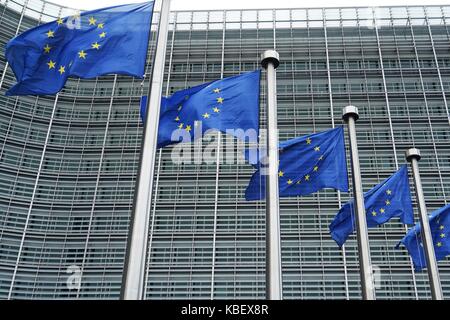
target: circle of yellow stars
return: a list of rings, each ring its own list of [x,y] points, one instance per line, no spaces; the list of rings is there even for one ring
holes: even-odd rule
[[[391,205],[391,201],[390,199],[386,199],[384,202],[385,205],[377,210],[375,209],[371,209],[373,210],[369,213],[374,217],[377,217],[378,215],[382,215],[386,213],[387,208]],[[389,189],[385,192],[387,196],[391,196],[393,194],[392,190]]]
[[[91,16],[88,20],[89,26],[90,27],[94,28],[95,26],[98,33],[99,40],[92,43],[89,49],[96,50],[100,50],[102,44],[98,42],[100,42],[107,37],[107,32],[104,31],[105,23],[98,23],[95,17]],[[59,65],[55,60],[49,59],[47,63],[48,70],[57,70],[62,77],[66,72],[66,65]],[[57,28],[48,30],[45,34],[49,40],[55,37],[59,27],[62,27],[65,22],[63,18],[60,17],[56,20]],[[80,50],[77,54],[77,58],[81,60],[86,60],[88,54],[87,50]],[[48,56],[54,48],[47,42],[43,48],[43,53]],[[76,19],[80,18],[80,14],[78,13],[68,19]],[[69,66],[73,63],[71,62]]]
[[[216,101],[217,105],[212,108],[209,112],[207,110],[203,115],[202,113],[202,118],[206,120],[211,118],[211,116],[220,114],[221,110],[221,108],[225,100],[221,95],[221,89],[219,88],[215,88],[212,92],[217,95]],[[182,122],[182,121],[179,114],[183,108],[182,104],[177,108],[178,114],[174,120],[177,124],[177,128],[181,130],[183,130],[183,129],[188,132],[192,131],[192,125],[187,124]],[[186,97],[186,101],[188,98],[190,97]]]
[[[278,174],[279,178],[285,180],[282,182],[288,185],[288,186],[295,185],[299,185],[303,183],[307,183],[311,181],[315,174],[319,172],[319,163],[324,159],[324,155],[320,153],[321,149],[322,148],[318,145],[313,148],[314,152],[320,154],[320,155],[317,159],[317,163],[311,168],[307,171],[309,172],[299,179],[295,179],[287,177],[286,176],[284,171],[280,170],[279,170]],[[305,141],[307,145],[312,145],[312,139],[308,137]]]
[[[444,244],[443,242],[444,240],[447,236],[445,232],[445,226],[442,224],[440,224],[440,220],[437,221],[437,222],[439,225],[438,232],[439,230],[438,239],[441,239],[434,244],[439,248],[441,248]]]

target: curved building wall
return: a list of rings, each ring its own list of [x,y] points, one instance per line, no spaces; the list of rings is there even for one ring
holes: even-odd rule
[[[4,70],[5,63],[3,53],[1,57],[0,131],[0,298],[117,298],[119,293],[128,226],[140,146],[139,97],[142,89],[140,81],[125,77],[110,76],[92,80],[71,80],[59,95],[40,97],[7,97],[3,94],[15,81],[10,69]],[[2,53],[5,43],[16,34],[57,17],[71,15],[76,11],[39,1],[2,1],[0,8],[1,40]],[[84,279],[79,290],[67,286],[68,277],[79,275]]]
[[[350,103],[360,107],[358,134],[364,189],[368,189],[391,174],[404,160],[404,150],[413,145],[421,149],[424,158],[420,163],[426,200],[430,212],[450,200],[450,151],[448,93],[450,89],[450,7],[354,8],[172,12],[166,63],[165,94],[203,82],[258,68],[259,54],[266,49],[275,47],[283,60],[278,70],[278,123],[281,140],[341,125],[341,109]],[[0,60],[0,239],[0,298],[118,298],[140,149],[142,127],[139,118],[139,98],[149,83],[122,76],[111,76],[90,80],[71,80],[58,96],[34,97],[5,97],[4,93],[15,81],[2,56]],[[147,260],[146,298],[263,298],[265,281],[264,202],[244,202],[243,193],[253,170],[249,165],[230,163],[173,164],[170,148],[164,148],[157,157],[154,200],[149,237],[151,247]],[[352,196],[326,190],[310,196],[281,200],[283,284],[285,298],[320,298],[335,299],[358,298],[360,294],[356,242],[353,236],[341,251],[328,235],[328,226],[339,207]],[[404,226],[394,221],[369,232],[373,262],[380,274],[377,298],[425,298],[430,297],[426,273],[414,273],[406,251],[393,248],[405,232]],[[16,33],[60,16],[72,15],[74,11],[45,2],[0,0],[0,44],[2,48]],[[439,263],[445,296],[450,296],[450,263],[444,261]],[[222,135],[220,159],[226,159],[232,139]],[[265,86],[262,82],[261,125],[265,126]],[[81,287],[68,286],[80,271]]]

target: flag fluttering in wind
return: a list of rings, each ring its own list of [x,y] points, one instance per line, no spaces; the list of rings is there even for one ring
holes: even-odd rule
[[[216,130],[233,135],[242,140],[247,138],[248,142],[257,142],[259,130],[259,107],[260,85],[260,69],[239,75],[214,81],[179,91],[168,97],[163,98],[161,102],[161,110],[158,137],[158,148],[181,142],[184,137],[188,137],[190,141],[194,141],[194,134],[199,130],[199,138],[208,130]],[[141,118],[145,123],[146,111],[146,96],[141,101]],[[253,135],[247,135],[248,130],[253,130]]]
[[[364,201],[368,227],[375,227],[385,223],[395,217],[399,217],[401,222],[405,224],[414,224],[413,210],[409,185],[407,166],[403,165],[397,172],[364,194]],[[339,246],[342,246],[350,235],[355,231],[355,227],[354,201],[352,200],[344,205],[337,214],[330,226],[330,231],[332,238],[336,241]]]
[[[450,254],[450,204],[449,204],[433,212],[430,217],[429,221],[436,258],[437,261],[444,260],[446,256]],[[416,270],[419,271],[427,267],[426,259],[422,242],[421,228],[420,224],[416,224],[400,242],[397,246],[397,249],[401,243],[406,247],[411,257]]]
[[[18,82],[5,94],[10,95],[40,95],[55,94],[61,90],[69,77],[90,78],[108,74],[117,74],[128,75],[141,78],[144,76],[154,1],[145,3],[116,6],[85,12],[71,17],[59,18],[53,22],[47,23],[29,30],[12,39],[6,46],[6,57]]]
[[[307,195],[318,191],[325,188],[332,188],[346,192],[348,191],[348,177],[345,153],[344,134],[343,126],[323,132],[308,135],[292,139],[279,144],[279,169],[278,173],[279,181],[279,197],[285,197]],[[265,191],[266,177],[261,173],[264,168],[264,156],[259,163],[253,164],[258,170],[254,173],[246,190],[246,200],[261,200],[265,198],[266,189]],[[250,163],[254,163],[249,157],[250,153],[247,153],[246,156]]]

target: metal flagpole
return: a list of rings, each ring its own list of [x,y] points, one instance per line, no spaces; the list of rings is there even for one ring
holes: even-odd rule
[[[266,296],[268,300],[282,300],[281,251],[280,226],[279,201],[278,170],[278,142],[277,119],[276,71],[275,70],[279,65],[279,53],[273,50],[266,50],[261,57],[261,64],[267,71],[267,140],[268,168],[266,184]]]
[[[355,124],[359,117],[358,109],[354,106],[348,106],[343,109],[343,119],[348,125],[352,171],[352,179],[353,183],[356,223],[360,270],[362,297],[365,300],[375,300],[371,261],[370,254],[370,249],[368,241],[368,233],[364,201],[361,178],[361,174],[358,150]]]
[[[146,257],[148,246],[148,234],[150,214],[152,203],[153,181],[160,110],[161,96],[164,74],[166,48],[168,32],[170,11],[170,0],[160,0],[161,6],[156,48],[152,71],[152,78],[148,93],[146,119],[142,142],[139,171],[136,185],[133,216],[131,221],[122,287],[121,298],[125,300],[139,300],[143,299],[144,293],[145,269]]]
[[[431,232],[428,217],[421,181],[418,162],[421,158],[420,149],[412,148],[406,151],[406,158],[411,164],[415,186],[416,196],[418,205],[421,228],[421,235],[427,264],[427,268],[432,296],[432,300],[443,300],[443,295],[440,282],[439,273],[437,265]]]

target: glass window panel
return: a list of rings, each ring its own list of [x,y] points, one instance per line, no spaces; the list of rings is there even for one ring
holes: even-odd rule
[[[443,19],[441,18],[431,18],[427,20],[430,25],[443,25],[444,23]]]
[[[428,17],[433,18],[438,18],[442,17],[442,12],[441,7],[426,7],[426,12]]]
[[[224,23],[211,23],[208,25],[210,30],[222,30],[224,25],[222,24]]]
[[[276,22],[276,28],[279,29],[283,29],[290,28],[291,24],[290,22]]]
[[[258,11],[258,17],[259,21],[273,21],[273,11],[271,10],[260,10],[262,11]]]
[[[258,24],[259,28],[262,29],[273,29],[273,27],[274,27],[272,22],[262,22]]]
[[[408,16],[408,15],[406,7],[393,7],[395,8],[391,8],[391,13],[393,18],[404,18]]]
[[[285,21],[290,20],[290,11],[288,10],[276,10],[275,14],[277,22],[278,21]]]
[[[223,18],[224,16],[223,12],[219,11],[211,11],[209,14],[209,22],[223,22]]]
[[[355,19],[357,15],[356,14],[356,9],[352,8],[342,8],[341,11],[342,19]]]
[[[187,23],[191,22],[191,12],[178,12],[177,17],[177,23]]]
[[[240,29],[241,25],[240,23],[226,23],[226,29]]]
[[[242,23],[242,29],[255,29],[257,28],[257,24],[256,22],[254,23],[246,22],[248,23]]]
[[[361,19],[373,19],[373,12],[372,8],[358,8],[358,18]]]
[[[172,24],[175,22],[176,13],[174,12],[170,12],[169,23]],[[152,25],[154,22],[155,21],[152,21]]]
[[[408,22],[408,20],[406,19],[394,19],[393,21],[393,25],[398,26],[407,26]]]
[[[199,22],[207,22],[208,16],[208,12],[204,12],[200,11],[202,12],[194,12],[193,15],[193,21],[194,23]]]
[[[245,10],[246,11],[242,11],[242,21],[257,21],[257,11],[253,11]]]
[[[336,21],[331,20],[327,20],[326,23],[326,27],[339,27],[340,25],[340,20],[334,20]]]
[[[325,16],[327,20],[336,20],[340,19],[340,13],[339,9],[325,9]]]
[[[206,30],[207,28],[207,24],[196,23],[192,25],[192,29],[195,30]]]
[[[306,10],[292,10],[292,19],[294,20],[298,20],[302,21],[306,20],[307,15],[306,14]]]
[[[375,14],[377,19],[389,19],[391,17],[390,13],[389,8],[381,8],[377,7],[375,10]]]
[[[226,14],[226,21],[229,22],[236,22],[240,21],[241,13],[240,11],[227,11]]]
[[[323,27],[323,21],[309,21],[308,25],[309,25],[310,28],[319,28]]]
[[[345,27],[356,27],[358,25],[358,21],[356,20],[343,20],[342,22],[342,26]]]
[[[443,12],[445,17],[450,17],[450,6],[444,6],[443,8],[442,6],[442,10]]]
[[[178,30],[190,30],[191,26],[192,25],[188,24],[177,23],[176,28]]]
[[[322,12],[323,12],[322,9],[308,9],[308,19],[311,20],[321,20],[323,19]]]
[[[292,22],[292,28],[307,28],[307,22],[305,21],[296,21]]]
[[[425,16],[424,9],[423,7],[409,7],[408,9],[410,17],[413,18],[420,18]]]
[[[411,24],[417,26],[425,26],[426,24],[426,20],[424,19],[410,19]]]

